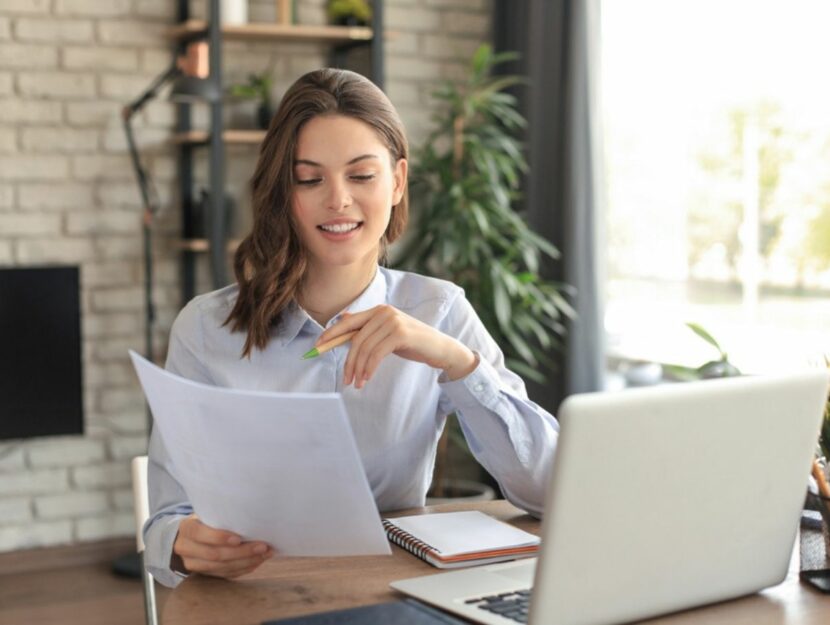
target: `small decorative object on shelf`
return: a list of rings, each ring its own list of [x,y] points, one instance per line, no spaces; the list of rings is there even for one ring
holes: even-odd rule
[[[370,24],[372,20],[372,8],[366,0],[329,0],[327,7],[327,12],[330,23],[343,26],[366,26]]]
[[[221,0],[220,8],[221,22],[224,25],[239,25],[248,23],[248,0]]]
[[[230,94],[234,97],[258,101],[257,116],[257,127],[263,129],[267,129],[274,112],[271,103],[271,90],[273,83],[270,71],[266,71],[256,74],[255,73],[249,74],[247,83],[232,85],[229,89]]]
[[[283,24],[292,24],[294,21],[294,0],[276,0],[276,6],[277,22]]]

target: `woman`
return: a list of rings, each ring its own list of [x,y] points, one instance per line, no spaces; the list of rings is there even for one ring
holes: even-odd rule
[[[235,256],[236,284],[196,298],[181,311],[172,328],[166,368],[189,379],[220,386],[261,390],[342,393],[372,491],[380,511],[422,506],[431,480],[437,445],[447,414],[456,410],[471,450],[515,505],[539,515],[559,427],[553,417],[528,399],[521,379],[504,367],[503,355],[458,287],[448,282],[380,267],[388,245],[402,235],[407,219],[408,146],[400,119],[386,96],[366,78],[346,70],[322,69],[302,76],[286,93],[265,138],[252,183],[254,222],[251,234],[242,242]],[[174,586],[189,572],[232,578],[250,572],[273,554],[271,547],[258,541],[244,542],[236,534],[203,524],[193,513],[185,492],[169,473],[169,458],[156,431],[150,443],[149,481],[151,517],[144,529],[147,568],[163,584]],[[300,358],[314,346],[356,330],[350,342],[308,361]]]

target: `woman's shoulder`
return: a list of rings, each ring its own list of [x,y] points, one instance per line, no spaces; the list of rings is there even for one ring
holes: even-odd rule
[[[394,306],[403,310],[411,310],[424,304],[437,305],[448,308],[458,297],[463,296],[463,289],[450,281],[422,275],[412,272],[382,268],[387,284],[387,301]]]
[[[238,295],[238,286],[234,284],[195,297],[189,301],[179,313],[174,323],[173,330],[180,332],[186,332],[197,327],[203,328],[221,328],[230,313]]]

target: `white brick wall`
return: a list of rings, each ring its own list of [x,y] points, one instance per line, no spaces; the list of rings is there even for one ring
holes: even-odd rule
[[[0,552],[133,534],[129,458],[146,451],[146,412],[126,351],[143,349],[141,205],[121,126],[120,107],[143,91],[170,61],[169,45],[162,33],[174,18],[175,3],[170,0],[0,0],[0,265],[80,264],[86,435],[0,443]],[[386,0],[387,28],[397,34],[387,41],[387,91],[401,113],[415,147],[429,128],[432,105],[429,94],[442,76],[457,76],[478,44],[488,37],[490,0]],[[155,180],[162,206],[155,241],[158,354],[163,355],[166,335],[179,307],[179,256],[173,244],[181,220],[175,204],[176,161],[169,140],[175,109],[161,97],[135,118],[135,134],[145,163]],[[223,61],[227,82],[243,80],[249,72],[271,68],[275,75],[274,95],[278,97],[299,74],[327,62],[327,51],[317,45],[227,42]],[[228,188],[238,192],[237,207],[243,213],[249,205],[244,193],[257,156],[254,148],[232,147],[227,170]],[[299,19],[304,23],[324,23],[324,0],[299,0]],[[252,20],[274,20],[274,0],[248,0]],[[252,114],[250,102],[227,106],[228,121]],[[209,113],[204,107],[193,107],[194,126],[206,127]],[[206,0],[190,0],[194,17],[205,15]],[[199,282],[208,288],[205,259],[200,259]],[[197,165],[197,179],[207,179],[204,154]],[[235,221],[244,228],[251,218],[239,213]]]

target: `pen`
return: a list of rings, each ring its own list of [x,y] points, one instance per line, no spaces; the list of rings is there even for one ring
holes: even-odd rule
[[[351,340],[356,335],[358,331],[351,331],[324,343],[323,344],[313,348],[303,355],[301,359],[310,359],[320,355]]]

